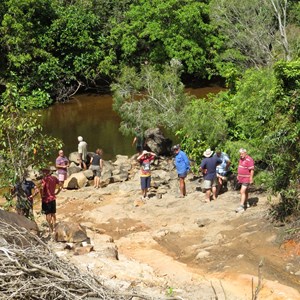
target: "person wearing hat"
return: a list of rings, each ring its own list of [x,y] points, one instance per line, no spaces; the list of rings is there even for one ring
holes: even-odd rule
[[[48,222],[50,233],[53,233],[54,231],[56,220],[56,195],[61,191],[62,187],[59,183],[59,182],[58,178],[52,175],[49,167],[45,167],[47,168],[42,169],[41,190],[40,190],[42,201],[42,212],[45,213],[46,217],[46,221]]]
[[[78,152],[79,158],[78,158],[81,169],[82,167],[85,171],[87,168],[87,163],[88,165],[87,158],[87,143],[84,141],[82,136],[78,136]]]
[[[236,213],[245,211],[245,206],[247,206],[248,197],[248,193],[249,185],[253,183],[254,169],[254,160],[247,154],[247,150],[243,148],[239,149],[240,157],[238,168],[238,181],[241,185],[240,194],[241,194],[240,205],[235,211],[238,212]]]
[[[151,178],[150,166],[154,159],[155,159],[156,155],[155,153],[144,150],[137,158],[137,159],[140,163],[140,169],[141,189],[142,195],[141,199],[143,200],[147,200],[149,199],[147,195],[148,189],[150,188]]]
[[[179,144],[172,147],[172,150],[175,155],[175,159],[174,161],[178,175],[179,180],[180,194],[179,198],[184,198],[186,195],[186,190],[185,179],[190,169],[190,162],[186,154],[186,153],[181,150],[180,151],[180,146]]]
[[[203,154],[204,158],[201,163],[200,167],[200,171],[202,171],[204,179],[202,187],[205,192],[206,196],[205,202],[210,202],[211,193],[211,191],[213,195],[213,199],[216,200],[217,196],[217,188],[218,182],[216,172],[216,167],[223,162],[222,161],[218,156],[213,156],[213,151],[210,150],[212,149],[206,149]]]

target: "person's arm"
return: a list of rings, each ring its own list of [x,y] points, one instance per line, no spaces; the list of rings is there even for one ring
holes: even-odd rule
[[[35,185],[34,184],[34,188],[33,188],[34,190],[33,194],[28,197],[32,199],[40,192],[40,191],[38,187]]]
[[[250,184],[254,183],[253,182],[254,170],[255,169],[251,169],[250,172]]]
[[[103,162],[102,157],[99,162],[100,168],[102,171],[103,167]]]
[[[148,153],[145,149],[137,158],[138,162],[141,158],[143,158],[144,155]]]
[[[228,171],[229,167],[231,163],[232,162],[228,159],[226,162],[226,165],[225,170]]]
[[[55,193],[55,195],[58,195],[61,191],[63,188],[64,187],[60,184],[59,183],[58,178],[57,180],[57,187],[58,187]]]
[[[132,142],[132,146],[136,143],[137,139],[137,137],[134,137],[133,141]]]

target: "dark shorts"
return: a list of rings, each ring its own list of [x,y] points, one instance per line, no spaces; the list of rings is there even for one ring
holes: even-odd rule
[[[141,188],[142,190],[150,188],[151,178],[151,176],[147,176],[149,177],[141,177]]]
[[[187,172],[185,172],[181,174],[178,174],[178,177],[181,178],[185,178],[187,176]]]
[[[42,203],[42,212],[47,215],[48,214],[55,214],[56,212],[56,200],[46,203]]]

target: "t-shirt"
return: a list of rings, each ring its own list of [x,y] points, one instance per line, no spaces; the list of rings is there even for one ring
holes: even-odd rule
[[[217,165],[222,163],[222,161],[219,157],[215,156],[211,156],[213,157],[205,158],[203,159],[200,166],[202,169],[206,169],[207,171],[204,175],[204,180],[213,180],[216,176],[216,167]]]
[[[63,156],[58,156],[56,160],[56,165],[60,166],[64,166],[68,165],[69,161],[68,160],[65,156],[61,157]],[[60,174],[65,174],[67,173],[67,169],[65,168],[58,168],[57,173]]]
[[[96,166],[100,166],[100,164],[101,156],[97,154],[96,153],[93,157],[92,161],[92,165]]]
[[[227,162],[230,161],[229,156],[226,154],[222,152],[219,158],[221,159],[222,163],[218,165],[217,164],[216,171],[217,173],[221,175],[227,175],[225,174],[229,171],[229,167],[226,171]],[[217,156],[216,154],[215,156]]]
[[[183,174],[189,171],[190,167],[190,163],[188,158],[186,154],[182,151],[181,150],[176,154],[175,159],[175,164],[177,171],[178,174]]]
[[[47,175],[49,176],[44,177],[41,182],[42,184],[42,202],[44,203],[48,203],[52,201],[56,200],[55,189],[56,191],[56,185],[59,184],[59,181],[57,177],[51,175]]]
[[[141,168],[141,172],[140,176],[143,177],[147,177],[151,176],[150,167],[152,161],[154,160],[155,156],[153,155],[145,155],[141,157],[139,161],[140,161]]]
[[[250,176],[251,170],[254,170],[254,160],[248,155],[244,158],[240,158],[239,162],[238,171],[238,179],[239,183],[250,183]]]
[[[32,189],[36,188],[35,187],[35,183],[34,185],[33,181],[25,180],[22,183],[22,188],[24,191],[27,197],[30,197],[32,194]]]
[[[87,143],[85,141],[81,141],[80,143],[79,141],[78,148],[78,153],[81,154],[82,154],[82,160],[84,160],[85,161],[87,157]]]

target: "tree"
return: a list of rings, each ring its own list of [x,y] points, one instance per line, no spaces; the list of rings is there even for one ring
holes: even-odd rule
[[[33,112],[29,112],[18,105],[24,102],[16,87],[8,85],[6,90],[1,96],[1,100],[0,121],[1,125],[0,132],[0,155],[1,159],[0,180],[0,187],[3,188],[13,187],[21,183],[26,176],[29,167],[39,169],[45,166],[49,163],[49,158],[54,149],[58,149],[62,146],[62,142],[55,138],[45,135],[41,126],[38,121],[38,115]]]
[[[124,68],[116,83],[112,84],[113,98],[113,108],[121,117],[122,121],[120,127],[121,132],[125,134],[133,134],[136,126],[143,130],[155,127],[161,127],[169,129],[173,132],[180,126],[181,122],[182,114],[184,107],[188,102],[190,98],[184,91],[184,87],[180,80],[179,76],[181,67],[181,63],[176,60],[172,60],[170,64],[165,66],[163,72],[157,71],[152,65],[144,65],[139,73],[133,68]]]
[[[218,39],[215,34],[214,30],[209,21],[207,1],[181,0],[168,0],[164,1],[156,0],[152,1],[142,0],[134,1],[125,14],[125,19],[114,27],[111,33],[113,38],[118,41],[120,58],[126,65],[140,67],[138,66],[146,62],[152,65],[162,66],[173,58],[181,61],[183,65],[185,73],[191,74],[195,73],[202,77],[206,77],[209,72],[213,69],[212,63],[212,59],[215,54],[218,47]]]
[[[287,32],[287,18],[288,4],[287,0],[245,0],[247,1],[231,0],[227,1],[211,0],[211,13],[212,23],[217,26],[224,39],[226,47],[221,55],[218,62],[220,68],[226,68],[228,61],[230,67],[233,67],[232,63],[237,65],[242,71],[248,68],[265,66],[273,64],[279,58],[290,60],[291,56]]]

